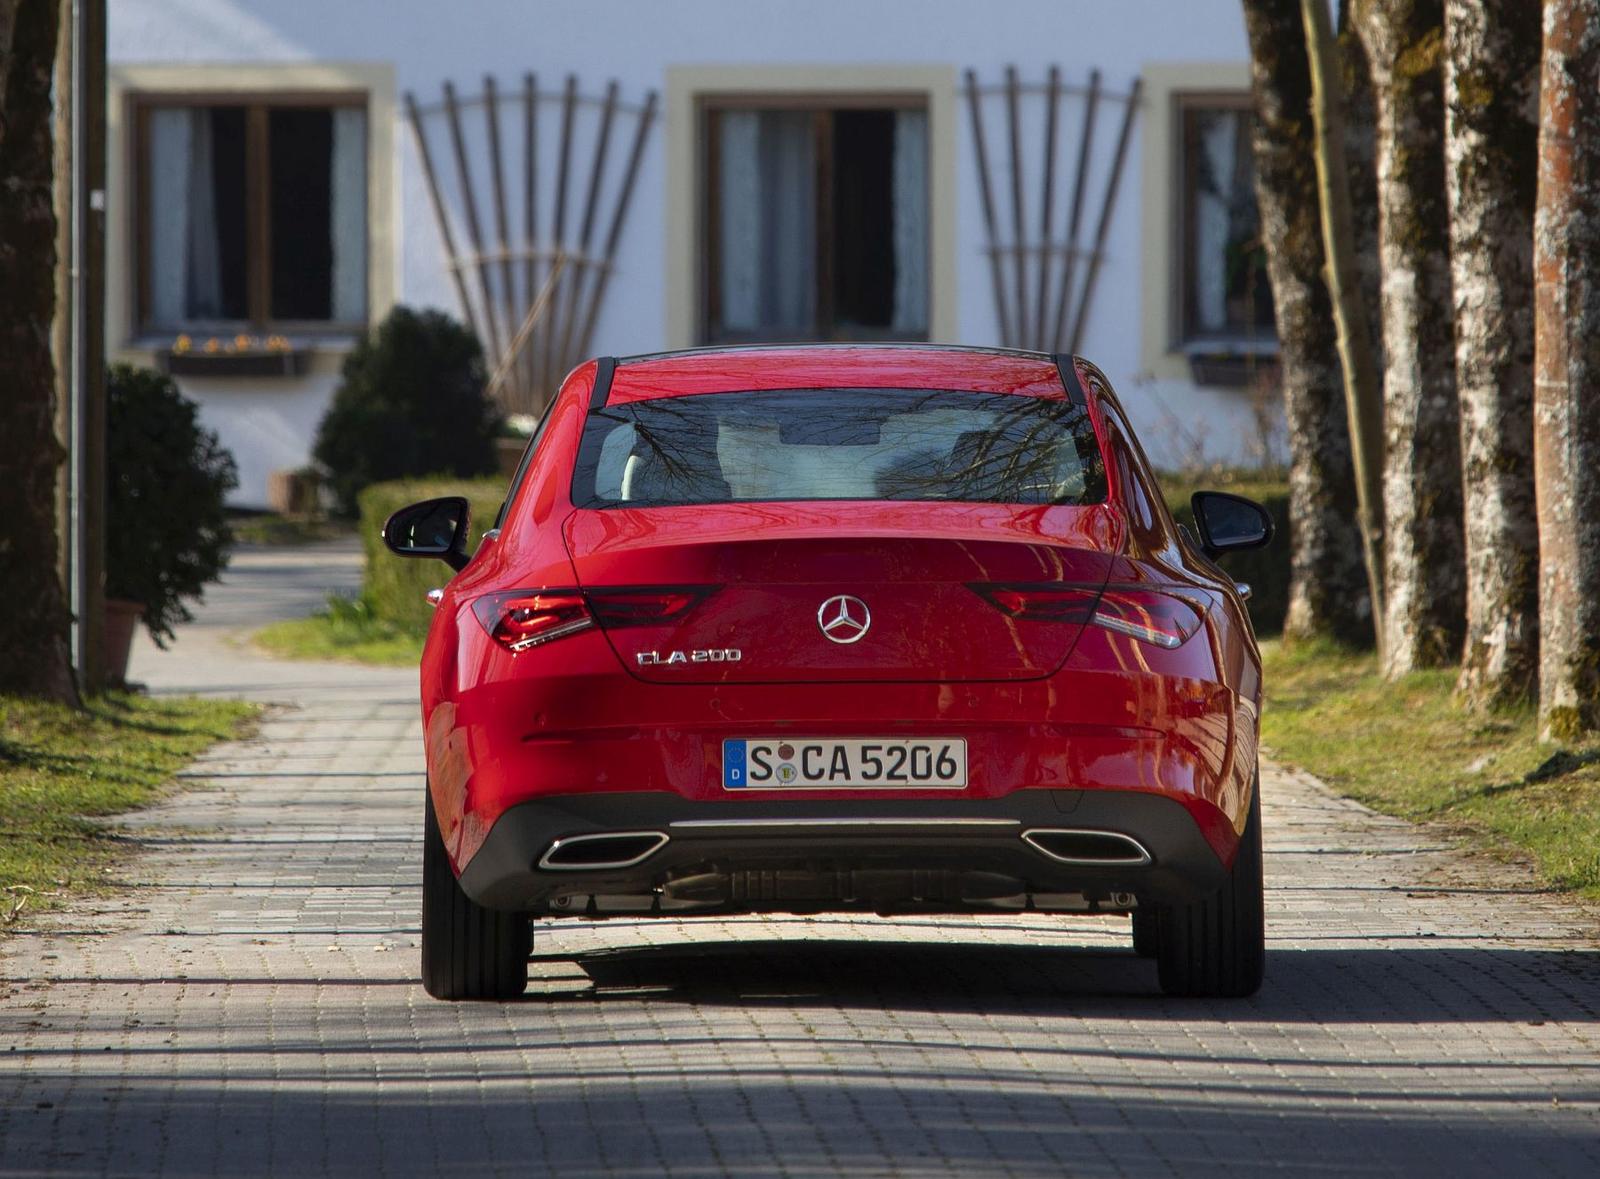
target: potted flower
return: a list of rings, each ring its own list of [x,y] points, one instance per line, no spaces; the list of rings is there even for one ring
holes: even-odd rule
[[[108,679],[115,684],[125,678],[129,644],[137,621],[141,617],[159,647],[172,638],[174,624],[192,619],[186,601],[199,599],[205,585],[219,579],[233,538],[225,516],[224,498],[237,484],[236,462],[214,433],[199,426],[196,404],[183,397],[169,377],[153,370],[118,364],[108,373],[106,567],[106,663]]]

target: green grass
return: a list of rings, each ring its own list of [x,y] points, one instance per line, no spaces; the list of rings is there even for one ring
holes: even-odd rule
[[[257,708],[242,702],[187,698],[153,699],[124,692],[91,698],[82,712],[40,701],[0,695],[0,890],[0,929],[20,915],[53,906],[72,893],[103,889],[118,857],[128,847],[99,819],[150,803],[166,793],[175,772],[212,744],[242,735]]]
[[[1416,821],[1442,822],[1489,851],[1526,853],[1549,884],[1600,899],[1600,744],[1553,745],[1539,742],[1532,710],[1479,715],[1454,700],[1455,671],[1420,672],[1388,684],[1377,674],[1375,658],[1370,653],[1353,653],[1322,643],[1263,643],[1267,700],[1263,712],[1263,742],[1278,759],[1308,770],[1335,789],[1383,812]]]
[[[364,599],[349,599],[330,597],[327,607],[310,617],[273,623],[255,633],[253,639],[256,645],[275,655],[293,659],[346,661],[389,666],[416,665],[420,660],[425,633],[375,615]]]
[[[236,541],[241,543],[268,546],[293,546],[326,541],[354,535],[355,529],[351,523],[330,520],[270,514],[250,514],[230,517],[229,524]]]

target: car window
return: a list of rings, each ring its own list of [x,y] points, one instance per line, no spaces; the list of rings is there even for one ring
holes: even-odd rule
[[[864,389],[808,389],[705,394],[627,403],[594,410],[587,420],[573,481],[573,503],[581,508],[800,500],[925,500],[1030,504],[1089,504],[1105,499],[1105,475],[1098,444],[1084,407],[1061,399],[942,390]]]
[[[499,508],[493,527],[498,530],[503,526],[509,506],[516,496],[527,473],[540,442],[552,418],[557,398],[552,398],[543,411],[526,445],[522,456],[510,482],[506,495]]]

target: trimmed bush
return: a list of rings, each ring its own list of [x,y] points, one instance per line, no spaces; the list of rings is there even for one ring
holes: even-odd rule
[[[199,426],[197,406],[182,395],[169,377],[154,370],[119,363],[108,368],[107,448],[106,595],[139,603],[152,638],[162,647],[173,637],[173,625],[193,618],[184,600],[201,598],[204,585],[217,580],[225,567],[233,539],[224,508],[226,494],[238,485],[235,461],[213,432]]]
[[[1173,476],[1162,476],[1162,487],[1170,509],[1177,521],[1194,531],[1193,513],[1189,501],[1192,492],[1203,490],[1224,491],[1254,500],[1262,505],[1274,519],[1275,531],[1274,540],[1264,548],[1225,555],[1219,562],[1222,568],[1237,580],[1247,583],[1253,588],[1248,606],[1254,627],[1259,637],[1281,634],[1287,610],[1290,578],[1290,527],[1287,484],[1279,481],[1234,481],[1203,478],[1193,481]]]
[[[465,495],[471,505],[471,528],[469,550],[474,550],[481,534],[491,528],[508,487],[499,478],[469,481],[419,480],[384,482],[367,487],[359,496],[360,532],[365,552],[365,567],[362,596],[366,608],[374,617],[422,633],[427,627],[433,612],[424,599],[427,589],[445,584],[454,574],[441,561],[400,558],[383,546],[382,527],[392,512],[417,501],[451,495]]]
[[[341,514],[356,516],[361,489],[382,481],[438,475],[465,478],[494,474],[498,468],[495,440],[501,421],[500,412],[485,394],[486,376],[481,346],[471,331],[441,312],[396,307],[369,337],[360,342],[344,361],[341,383],[319,428],[313,456],[325,467]]]

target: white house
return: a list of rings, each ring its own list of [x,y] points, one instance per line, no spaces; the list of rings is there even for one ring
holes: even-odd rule
[[[239,506],[264,505],[269,471],[303,465],[350,342],[396,303],[438,306],[475,323],[511,408],[530,408],[579,354],[636,353],[724,340],[901,338],[1078,349],[1111,375],[1160,461],[1249,460],[1259,437],[1247,384],[1276,352],[1261,263],[1247,144],[1247,49],[1238,0],[455,0],[117,0],[110,10],[109,346],[124,359],[168,365],[240,462]]]

